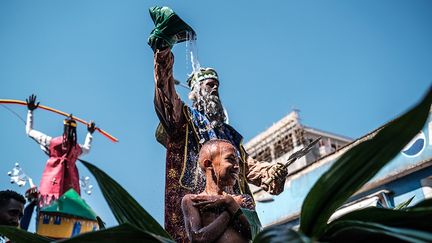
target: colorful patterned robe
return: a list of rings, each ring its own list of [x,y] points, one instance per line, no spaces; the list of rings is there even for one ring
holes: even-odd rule
[[[235,187],[235,193],[242,194],[248,194],[252,196],[247,183],[251,183],[258,186],[269,177],[273,164],[265,162],[259,162],[248,156],[242,145],[242,136],[233,128],[227,124],[218,129],[211,129],[208,125],[208,121],[205,115],[185,105],[176,93],[172,69],[174,60],[173,55],[169,48],[162,51],[156,49],[154,62],[155,78],[155,95],[154,102],[156,112],[160,121],[156,134],[157,140],[166,147],[165,205],[165,230],[178,242],[188,242],[181,207],[181,200],[185,194],[198,194],[205,188],[205,178],[197,163],[198,153],[202,142],[212,138],[228,139],[240,151],[242,159],[240,166],[240,179]],[[269,192],[273,194],[278,194],[283,190],[284,182],[276,180],[270,185]]]

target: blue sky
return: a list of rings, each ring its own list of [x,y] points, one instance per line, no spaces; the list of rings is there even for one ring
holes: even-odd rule
[[[154,131],[158,122],[153,105],[153,54],[147,43],[147,38],[153,27],[147,8],[156,5],[170,6],[197,31],[198,58],[202,65],[214,67],[218,71],[221,83],[220,92],[222,101],[229,113],[230,123],[248,140],[286,115],[294,108],[299,110],[304,125],[354,138],[359,137],[387,122],[417,102],[432,82],[432,1],[422,1],[218,1],[184,2],[176,1],[15,1],[0,1],[0,99],[24,99],[34,92],[42,104],[65,111],[87,120],[93,119],[103,129],[119,138],[120,143],[113,143],[96,132],[91,153],[82,158],[93,163],[108,173],[129,191],[152,216],[163,223],[163,205],[165,150],[154,140]],[[24,194],[25,189],[9,184],[8,172],[16,161],[38,183],[47,158],[35,143],[26,136],[24,123],[0,106],[0,148],[0,181],[1,189],[14,189]],[[63,117],[38,109],[35,113],[35,129],[57,137],[62,131]],[[82,195],[110,226],[116,223],[97,187],[92,196]],[[186,57],[185,44],[175,45],[175,78],[184,81],[191,69]],[[7,106],[25,118],[26,108],[22,106]],[[85,126],[79,126],[79,140],[83,142],[86,131]],[[188,91],[178,86],[179,94],[186,100]],[[79,165],[81,175],[90,175],[83,167]]]

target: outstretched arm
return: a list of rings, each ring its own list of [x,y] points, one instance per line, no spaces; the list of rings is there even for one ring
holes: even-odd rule
[[[254,159],[245,152],[246,156],[246,176],[249,183],[253,184],[262,188],[267,191],[271,194],[276,195],[280,194],[284,189],[285,180],[287,175],[287,170],[282,169],[282,164],[270,164],[272,163],[258,161]],[[268,186],[263,183],[267,180],[273,176],[275,176],[275,180],[268,185]]]
[[[41,148],[44,152],[48,153],[49,149],[49,146],[52,138],[38,131],[33,129],[33,110],[37,109],[39,102],[36,105],[36,96],[32,94],[27,100],[26,98],[28,110],[26,124],[26,134],[33,139],[39,144],[40,144]]]
[[[166,132],[170,135],[174,133],[185,121],[182,109],[183,109],[183,103],[176,92],[173,74],[173,68],[174,58],[169,47],[163,50],[156,49],[154,56],[154,64],[155,94],[154,101],[155,109],[160,121]]]
[[[95,123],[92,121],[90,121],[90,122],[87,126],[88,133],[87,133],[85,141],[83,145],[80,145],[82,152],[80,156],[84,155],[89,153],[91,148],[91,144],[93,139],[92,135],[96,129]]]

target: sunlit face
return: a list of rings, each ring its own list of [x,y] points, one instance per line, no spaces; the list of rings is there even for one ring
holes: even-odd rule
[[[19,225],[19,221],[23,215],[23,203],[20,202],[14,199],[9,199],[8,203],[2,207],[0,207],[0,225],[4,225],[17,227]]]
[[[208,94],[213,95],[215,95],[219,97],[218,89],[219,85],[219,83],[217,80],[213,79],[207,79],[205,80],[200,82],[200,94],[204,96]]]
[[[217,183],[221,186],[233,186],[238,179],[239,175],[239,154],[236,148],[232,145],[228,143],[221,143],[217,145],[219,147],[216,151],[217,155],[213,157],[213,168],[215,172],[218,181]]]
[[[222,125],[225,121],[226,117],[225,116],[224,110],[220,99],[218,90],[219,86],[219,82],[215,79],[206,79],[196,84],[195,88],[193,89],[191,97],[193,97],[194,101],[192,106],[199,111],[207,117],[211,123],[212,126],[215,127]]]

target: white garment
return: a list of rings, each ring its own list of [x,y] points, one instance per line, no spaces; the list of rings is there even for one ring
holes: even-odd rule
[[[28,110],[26,125],[26,134],[37,142],[40,146],[43,151],[47,154],[49,154],[49,148],[52,137],[49,136],[43,133],[33,129],[33,112],[30,110]],[[92,140],[93,139],[92,134],[88,132],[84,143],[83,145],[79,144],[80,147],[82,151],[81,156],[89,153],[90,151]]]

